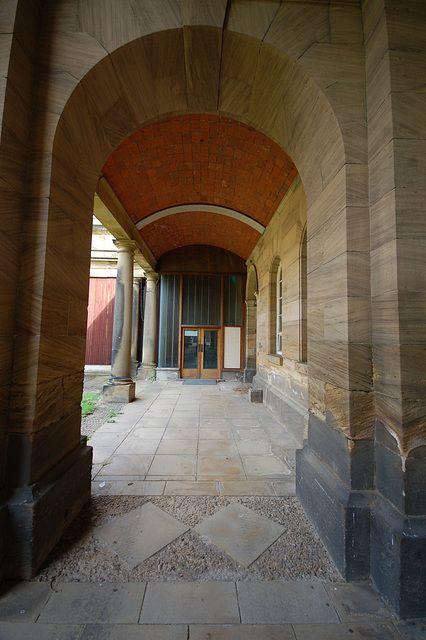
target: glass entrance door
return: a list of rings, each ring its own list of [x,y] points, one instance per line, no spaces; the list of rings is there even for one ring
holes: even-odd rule
[[[207,378],[211,379],[219,377],[219,329],[190,328],[192,329],[182,329],[182,378],[193,378],[198,379]]]

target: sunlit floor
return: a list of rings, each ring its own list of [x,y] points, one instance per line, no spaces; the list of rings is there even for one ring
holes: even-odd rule
[[[184,385],[182,381],[138,383],[136,400],[123,408],[121,413],[99,428],[89,441],[94,450],[93,493],[115,495],[249,495],[272,496],[295,495],[295,452],[303,437],[303,420],[299,415],[300,429],[300,442],[274,416],[266,407],[249,401],[248,387],[236,381],[221,382],[216,385]]]

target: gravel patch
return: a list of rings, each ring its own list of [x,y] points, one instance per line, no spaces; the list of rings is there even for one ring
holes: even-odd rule
[[[119,414],[125,405],[124,403],[116,403],[112,404],[99,400],[96,404],[93,412],[83,417],[81,424],[81,434],[89,437],[93,435],[97,429],[110,420],[114,421],[114,416]]]
[[[308,520],[296,498],[229,497],[161,496],[93,496],[70,527],[48,558],[35,580],[40,581],[124,582],[141,581],[205,581],[209,580],[230,581],[296,580],[308,579],[335,582],[341,579],[332,561],[314,529]],[[238,502],[254,511],[283,525],[286,529],[282,536],[246,569],[191,529],[132,570],[96,533],[96,527],[114,517],[125,514],[146,502],[150,502],[192,528],[232,502]]]

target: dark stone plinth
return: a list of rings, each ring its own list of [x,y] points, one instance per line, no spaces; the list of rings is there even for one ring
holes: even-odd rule
[[[253,379],[256,374],[256,369],[254,368],[245,368],[243,374],[243,381],[246,383],[252,383]]]
[[[403,618],[426,616],[426,446],[420,446],[412,450],[405,460],[401,457],[396,440],[382,423],[377,423],[375,452],[376,460],[376,481],[377,495],[372,514],[372,560],[371,573],[376,586],[398,615]]]
[[[301,504],[314,525],[343,577],[348,580],[361,580],[371,577],[380,593],[399,616],[404,619],[426,616],[426,542],[425,491],[426,483],[425,446],[420,446],[410,452],[405,461],[400,455],[396,441],[382,424],[377,424],[375,445],[370,441],[351,442],[349,447],[345,436],[311,414],[309,422],[309,436],[302,449],[296,452],[296,491]]]
[[[345,485],[352,490],[370,490],[374,485],[374,446],[372,440],[351,440],[351,450],[348,449],[348,440],[342,431],[332,428],[317,417],[311,414],[309,420],[308,441],[310,447],[326,466],[330,468]]]
[[[0,496],[0,502],[1,500],[0,509],[0,583],[4,578],[4,566],[5,562],[6,546],[5,533],[7,529],[7,525],[8,521],[7,516],[7,505],[4,501],[4,497]]]
[[[38,482],[30,486],[15,489],[8,503],[8,520],[5,533],[6,545],[4,577],[29,579],[34,576],[44,560],[90,496],[91,481],[92,449],[86,445],[86,438],[83,438],[79,446],[59,463]]]
[[[249,392],[249,396],[250,402],[255,403],[263,403],[263,390],[259,389],[250,389]]]
[[[342,481],[312,450],[306,441],[304,448],[296,451],[296,493],[303,508],[314,525],[343,578],[356,581],[368,579],[370,573],[370,506],[373,496],[372,491],[351,491]]]
[[[372,514],[371,537],[371,573],[373,581],[383,597],[402,619],[426,617],[426,518],[417,516],[405,516],[379,495],[376,499]]]

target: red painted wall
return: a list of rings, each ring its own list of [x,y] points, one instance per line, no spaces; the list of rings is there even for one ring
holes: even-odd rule
[[[90,278],[88,305],[87,334],[86,351],[85,364],[102,365],[111,363],[111,354],[115,289],[115,278]]]

